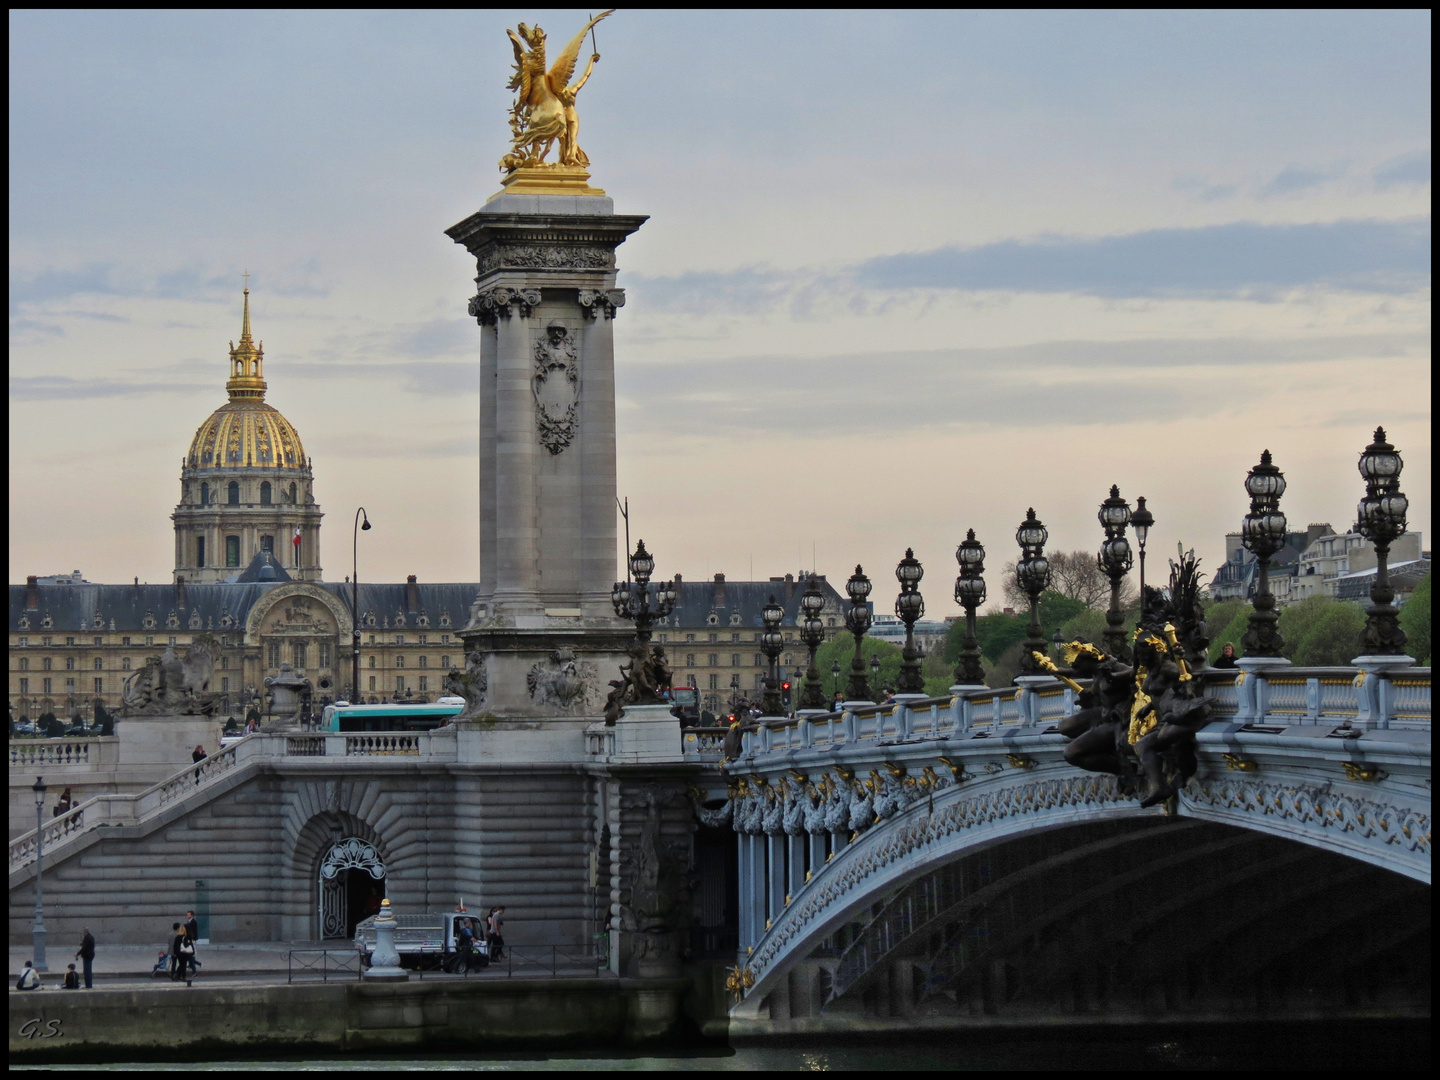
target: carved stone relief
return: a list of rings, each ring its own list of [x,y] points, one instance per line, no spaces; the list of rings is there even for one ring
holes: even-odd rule
[[[551,455],[557,455],[570,445],[578,430],[579,363],[575,340],[567,327],[557,320],[551,322],[534,344],[535,371],[532,382],[539,439]]]
[[[513,309],[523,317],[528,317],[535,306],[540,303],[541,293],[539,289],[514,289],[506,287],[497,287],[479,291],[469,302],[467,311],[481,325],[495,325],[499,317],[509,318]]]
[[[563,710],[583,704],[588,690],[592,688],[598,673],[594,664],[587,662],[577,662],[572,649],[562,648],[553,652],[545,661],[537,662],[527,674],[527,686],[532,699]]]
[[[625,294],[623,289],[615,289],[602,291],[582,289],[578,293],[578,301],[585,314],[591,318],[603,317],[613,319],[618,308],[625,304]]]
[[[580,245],[540,244],[496,245],[482,252],[477,259],[477,269],[480,277],[505,268],[528,269],[559,269],[607,270],[613,268],[614,253],[603,248]]]

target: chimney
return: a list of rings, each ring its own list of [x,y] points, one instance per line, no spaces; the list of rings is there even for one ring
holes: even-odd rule
[[[187,606],[187,595],[185,577],[182,575],[177,575],[175,585],[175,601],[177,609],[185,609]]]
[[[39,606],[39,598],[38,575],[28,575],[27,579],[25,597],[25,610],[38,610]]]
[[[785,578],[785,598],[787,602],[792,598],[794,590],[795,582],[794,576],[790,573],[786,573]]]
[[[717,572],[714,576],[714,598],[712,603],[712,607],[717,608],[723,608],[727,606],[726,602],[725,575]]]
[[[421,608],[416,575],[412,574],[407,576],[406,591],[406,612],[420,612]]]

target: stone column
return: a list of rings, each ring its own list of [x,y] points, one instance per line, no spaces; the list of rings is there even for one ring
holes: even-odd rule
[[[809,863],[812,876],[819,873],[826,861],[828,832],[820,831],[809,834]]]
[[[805,865],[805,837],[803,833],[787,836],[787,873],[786,894],[793,899],[800,891],[804,883]]]
[[[778,918],[784,907],[784,900],[786,879],[785,870],[785,845],[786,837],[783,832],[767,836],[767,918],[772,921]]]

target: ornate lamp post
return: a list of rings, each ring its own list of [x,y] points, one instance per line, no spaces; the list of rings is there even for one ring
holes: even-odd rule
[[[780,694],[777,661],[783,647],[784,641],[780,626],[785,612],[772,594],[762,610],[762,618],[765,628],[761,635],[760,644],[761,650],[769,662],[762,705],[763,715],[778,716],[785,714]]]
[[[906,626],[906,639],[897,684],[898,692],[908,694],[924,694],[924,680],[921,669],[920,656],[914,642],[914,625],[924,614],[924,601],[918,590],[919,583],[923,577],[923,566],[913,555],[913,549],[907,548],[906,555],[897,566],[896,573],[901,589],[895,605],[896,614]]]
[[[1276,602],[1269,588],[1268,574],[1270,559],[1284,545],[1287,526],[1285,515],[1279,510],[1279,501],[1286,488],[1284,476],[1273,463],[1268,448],[1262,454],[1260,463],[1247,474],[1245,486],[1251,498],[1251,508],[1242,525],[1242,543],[1259,561],[1259,577],[1247,631],[1242,640],[1246,657],[1280,658],[1283,640],[1278,630],[1279,617],[1275,610]]]
[[[1133,564],[1131,548],[1125,536],[1126,526],[1131,522],[1131,509],[1128,503],[1120,497],[1117,485],[1112,485],[1109,496],[1100,506],[1098,517],[1106,535],[1097,558],[1098,568],[1109,578],[1111,585],[1110,603],[1106,614],[1105,649],[1110,655],[1124,659],[1129,657],[1120,604],[1121,583]]]
[[[361,671],[360,655],[361,647],[361,634],[358,618],[358,532],[372,529],[365,510],[363,507],[357,509],[355,525],[352,536],[352,604],[352,685],[350,698],[351,704],[358,704],[362,701],[360,685]]]
[[[42,777],[37,776],[36,782],[32,787],[35,801],[37,820],[36,845],[35,907],[32,934],[33,964],[36,971],[48,972],[45,953],[47,936],[43,921],[43,813],[46,788]]]
[[[1140,564],[1139,582],[1140,586],[1140,614],[1142,621],[1146,612],[1145,585],[1145,558],[1148,533],[1154,522],[1153,514],[1146,507],[1146,498],[1142,496],[1137,499],[1136,507],[1130,521],[1134,529],[1139,548]]]
[[[954,599],[965,610],[966,634],[963,647],[954,674],[957,685],[984,686],[984,675],[976,632],[976,611],[986,598],[986,587],[983,577],[985,550],[976,537],[973,529],[969,529],[965,540],[961,542],[956,552],[959,574],[955,582]]]
[[[820,617],[824,604],[824,598],[819,588],[817,577],[813,573],[808,580],[808,586],[800,601],[803,623],[799,636],[808,649],[808,663],[804,676],[803,690],[800,696],[800,707],[804,709],[824,709],[826,705],[821,677],[816,665],[817,650],[825,638],[824,627]]]
[[[832,677],[832,696],[839,691],[839,679],[841,672],[841,668],[837,659],[832,665],[831,671]]]
[[[618,617],[634,622],[636,626],[636,643],[649,644],[655,620],[667,617],[673,610],[677,592],[673,581],[657,582],[654,607],[651,606],[651,595],[648,586],[655,565],[653,556],[645,549],[643,539],[638,542],[635,552],[627,559],[632,581],[616,582],[612,590],[612,605]]]
[[[1366,484],[1366,496],[1359,504],[1356,531],[1374,545],[1377,559],[1376,579],[1371,591],[1372,605],[1367,609],[1363,645],[1366,655],[1395,656],[1402,655],[1407,636],[1398,623],[1398,611],[1393,605],[1394,593],[1388,578],[1388,554],[1392,543],[1406,531],[1408,500],[1399,489],[1399,478],[1403,465],[1400,455],[1387,440],[1383,426],[1375,430],[1374,440],[1360,456],[1359,471]]]
[[[859,564],[855,573],[847,580],[846,589],[852,605],[846,615],[846,626],[854,636],[855,648],[846,692],[848,700],[859,701],[871,700],[870,688],[866,680],[862,651],[863,637],[871,625],[872,617],[866,601],[873,585]]]
[[[1016,539],[1021,549],[1021,557],[1016,567],[1017,583],[1029,600],[1030,616],[1020,670],[1020,675],[1040,675],[1045,673],[1036,665],[1033,653],[1046,654],[1047,646],[1039,621],[1038,608],[1040,596],[1050,583],[1050,568],[1042,549],[1048,537],[1048,532],[1030,507],[1025,520],[1017,530]]]

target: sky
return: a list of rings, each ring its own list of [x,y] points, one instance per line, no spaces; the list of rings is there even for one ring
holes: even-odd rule
[[[930,617],[953,614],[954,549],[970,527],[987,547],[991,575],[1016,555],[1014,531],[1033,505],[1055,550],[1098,547],[1097,509],[1112,483],[1153,510],[1152,554],[1192,546],[1212,571],[1247,509],[1243,477],[1268,448],[1290,483],[1282,505],[1293,525],[1352,522],[1362,492],[1355,461],[1380,423],[1403,454],[1412,525],[1430,546],[1430,17],[1428,12],[620,12],[596,28],[600,63],[578,100],[582,142],[617,211],[651,217],[616,253],[627,303],[615,324],[619,489],[663,576],[760,578],[813,568],[838,580],[863,563],[883,598],[907,546],[924,563]],[[225,400],[227,342],[239,336],[241,272],[249,269],[255,335],[265,342],[268,398],[297,427],[314,464],[327,580],[350,572],[342,532],[362,504],[375,526],[361,545],[364,580],[478,581],[478,327],[466,314],[474,261],[442,234],[499,190],[512,52],[504,31],[523,20],[567,41],[587,12],[521,9],[429,12],[10,12],[10,580],[78,569],[91,581],[170,581],[180,462],[198,425]]]

